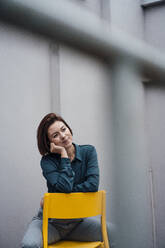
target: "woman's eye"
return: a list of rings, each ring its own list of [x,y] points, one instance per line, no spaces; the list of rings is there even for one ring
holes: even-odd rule
[[[63,128],[62,131],[65,131],[66,129],[67,128]]]
[[[55,138],[59,135],[56,134],[52,137]]]

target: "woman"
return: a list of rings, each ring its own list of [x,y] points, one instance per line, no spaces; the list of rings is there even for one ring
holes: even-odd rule
[[[99,182],[99,172],[97,156],[95,147],[91,145],[78,145],[73,142],[73,132],[63,118],[53,113],[50,113],[43,118],[38,128],[37,134],[38,148],[42,156],[41,163],[42,171],[47,183],[48,192],[67,192],[65,193],[74,192],[94,192],[98,190]],[[95,218],[87,218],[83,219],[71,219],[67,220],[57,219],[50,219],[48,229],[48,243],[51,244],[63,239],[79,241],[96,241],[101,239],[100,221]],[[21,246],[23,248],[39,248],[43,247],[42,234],[42,210],[43,204],[41,200],[41,207],[37,215],[33,218],[23,239]],[[109,224],[108,226],[108,234],[109,232]]]

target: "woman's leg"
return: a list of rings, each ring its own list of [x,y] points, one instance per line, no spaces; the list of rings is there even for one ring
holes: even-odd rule
[[[25,234],[21,244],[21,248],[41,248],[43,247],[42,230],[42,219],[38,218],[39,217],[34,217],[29,225],[27,230]],[[48,223],[48,243],[50,244],[54,243],[59,240],[61,239],[61,238],[58,231],[57,230],[51,223]]]
[[[92,217],[90,218],[86,218],[79,224],[77,226],[74,230],[65,237],[66,240],[83,241],[98,241],[102,240],[101,229],[101,224],[100,219],[99,219],[96,217]],[[114,228],[112,224],[111,223],[107,223],[107,230],[109,241],[111,248],[113,248],[115,247],[115,243],[113,239],[114,237]]]

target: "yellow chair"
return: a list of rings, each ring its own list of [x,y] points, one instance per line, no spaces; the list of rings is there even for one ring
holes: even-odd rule
[[[105,191],[97,191],[99,192],[79,193],[46,193],[44,196],[43,220],[43,240],[44,248],[62,248],[66,247],[71,248],[101,248],[99,247],[109,248],[109,244],[108,239],[106,226],[105,207]],[[102,233],[103,241],[90,242],[64,241],[59,241],[52,245],[48,245],[48,218],[70,219],[79,218],[84,218],[89,217],[96,216],[101,214],[101,229]]]

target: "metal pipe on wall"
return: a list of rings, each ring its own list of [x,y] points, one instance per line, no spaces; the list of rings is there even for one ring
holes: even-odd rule
[[[148,173],[147,166],[148,162],[147,157],[146,138],[144,126],[144,91],[137,65],[135,64],[131,64],[127,61],[123,60],[118,63],[113,67],[112,74],[112,93],[113,115],[112,114],[113,122],[113,145],[114,143],[113,152],[114,156],[113,160],[114,182],[114,188],[116,203],[115,201],[116,209],[115,213],[116,235],[117,248],[126,248],[130,247],[137,248],[142,247],[140,248],[152,247],[152,227],[150,224],[150,207],[148,203],[149,201]]]

